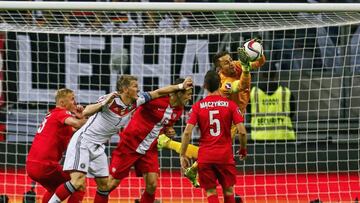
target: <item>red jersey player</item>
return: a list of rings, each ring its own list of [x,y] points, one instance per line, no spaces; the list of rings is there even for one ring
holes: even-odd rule
[[[128,125],[121,134],[121,140],[112,154],[112,158],[110,166],[109,189],[113,190],[119,185],[121,180],[129,175],[130,168],[134,165],[138,175],[142,175],[145,181],[146,187],[140,201],[142,203],[154,203],[159,169],[157,145],[157,137],[164,129],[173,125],[180,117],[184,110],[184,105],[191,99],[192,93],[192,89],[191,89],[180,90],[167,97],[159,98],[151,101],[143,105],[136,110]],[[184,80],[178,80],[176,84],[180,84]]]
[[[217,180],[223,188],[225,203],[235,202],[233,185],[236,183],[236,171],[235,162],[233,158],[232,146],[231,127],[233,123],[237,127],[240,143],[240,159],[243,160],[246,156],[246,130],[243,124],[244,120],[242,116],[239,108],[235,102],[222,96],[219,90],[221,84],[219,75],[214,71],[208,71],[205,76],[204,83],[204,87],[208,90],[209,94],[203,99],[194,104],[191,111],[189,119],[182,137],[182,141],[180,153],[180,161],[183,169],[189,167],[190,160],[185,154],[191,138],[193,128],[198,124],[201,133],[198,157],[198,167],[200,186],[206,190],[208,201],[210,203],[215,203],[219,202],[216,191]]]
[[[38,129],[27,158],[26,169],[30,178],[39,183],[47,190],[43,197],[42,202],[47,202],[55,191],[57,187],[70,179],[69,173],[63,171],[62,167],[59,163],[73,133],[74,129],[78,129],[86,122],[81,113],[83,109],[81,106],[76,104],[75,97],[72,90],[64,88],[57,90],[55,95],[56,107],[49,112]],[[80,191],[73,194],[68,202],[79,202],[83,198],[84,192]]]
[[[139,93],[139,89],[137,77],[129,75],[123,75],[118,79],[116,87],[117,91],[103,96],[99,99],[98,103],[88,105],[84,110],[83,115],[90,116],[86,124],[79,129],[70,140],[65,157],[63,170],[70,172],[71,180],[66,182],[58,187],[52,197],[50,198],[49,203],[57,203],[64,200],[73,193],[77,191],[85,188],[86,178],[87,175],[94,176],[97,188],[94,200],[97,203],[108,202],[108,196],[109,192],[108,181],[109,172],[107,155],[105,151],[105,144],[110,140],[111,136],[118,133],[123,127],[127,126],[132,115],[138,108],[153,100],[184,89],[192,88],[192,81],[190,77],[187,78],[180,84],[163,87],[150,92],[145,92]],[[142,122],[140,125],[144,125]]]

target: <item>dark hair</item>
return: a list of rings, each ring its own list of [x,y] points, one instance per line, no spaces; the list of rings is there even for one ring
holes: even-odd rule
[[[216,68],[220,67],[219,62],[219,58],[223,57],[224,56],[229,54],[229,52],[227,51],[221,51],[219,52],[213,56],[213,63],[215,67]]]
[[[132,80],[133,81],[137,81],[137,78],[135,76],[124,74],[126,75],[122,75],[118,80],[116,86],[116,90],[122,92],[122,89],[125,87],[129,87]]]
[[[206,74],[204,80],[204,86],[208,91],[212,93],[213,92],[217,90],[220,86],[220,77],[217,72],[213,70],[209,70]]]

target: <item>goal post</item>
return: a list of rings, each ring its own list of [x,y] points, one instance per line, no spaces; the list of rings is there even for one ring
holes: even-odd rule
[[[203,78],[207,70],[213,68],[212,58],[218,51],[227,50],[237,60],[236,49],[249,39],[258,38],[262,40],[266,61],[264,67],[252,71],[252,87],[269,83],[270,78],[264,78],[262,73],[277,72],[278,82],[287,86],[293,95],[295,109],[291,112],[297,140],[271,140],[259,141],[250,139],[251,128],[250,123],[251,114],[246,112],[246,126],[249,131],[248,136],[249,156],[245,162],[237,162],[238,174],[235,192],[247,202],[308,202],[312,200],[350,202],[359,197],[360,140],[359,136],[360,94],[360,4],[339,3],[335,4],[322,3],[314,4],[288,3],[143,3],[111,2],[54,2],[0,1],[0,57],[1,64],[0,126],[6,127],[6,139],[0,140],[0,194],[7,194],[13,201],[20,201],[24,193],[31,188],[31,182],[25,171],[26,156],[37,129],[48,109],[54,106],[54,93],[56,89],[66,87],[74,90],[79,103],[83,105],[95,102],[101,95],[114,91],[118,75],[127,74],[137,75],[141,91],[148,91],[170,84],[180,77],[191,76],[195,82],[193,104],[206,94],[202,88]],[[207,199],[201,189],[195,189],[181,174],[177,152],[164,149],[159,152],[160,176],[156,198],[165,202],[203,202]],[[110,195],[113,202],[132,202],[140,197],[144,185],[140,178],[132,174]],[[175,127],[177,134],[174,139],[179,142],[191,104]],[[86,201],[92,201],[96,188],[91,178],[87,184]],[[108,146],[109,155],[119,139],[115,134]],[[44,190],[39,184],[34,188],[39,200]],[[195,131],[192,142],[197,145],[199,140],[199,133]],[[234,143],[234,150],[238,149],[238,143]]]

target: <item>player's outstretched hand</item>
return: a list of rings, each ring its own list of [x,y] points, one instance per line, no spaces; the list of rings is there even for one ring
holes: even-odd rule
[[[182,84],[184,89],[187,90],[192,88],[193,86],[193,82],[191,77],[186,77],[183,83]]]
[[[103,106],[106,105],[111,104],[114,99],[114,98],[119,96],[119,94],[115,91],[113,92],[112,92],[109,94],[107,96],[102,102]]]
[[[181,166],[184,171],[189,167],[190,167],[190,160],[187,156],[183,155],[180,155],[180,162]]]
[[[241,161],[246,159],[247,155],[247,149],[246,148],[242,148],[238,151],[239,157],[239,158]]]
[[[250,71],[250,57],[246,52],[244,48],[240,47],[238,49],[238,58],[241,64],[242,68],[243,71],[248,72]]]
[[[84,107],[83,106],[78,104],[72,113],[74,114],[76,118],[81,119],[84,117],[82,113],[84,109]]]

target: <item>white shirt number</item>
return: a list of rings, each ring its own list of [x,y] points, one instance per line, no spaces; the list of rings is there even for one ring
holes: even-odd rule
[[[37,131],[37,133],[41,133],[41,132],[44,128],[47,121],[47,119],[50,115],[49,113],[44,119]]]
[[[215,127],[210,129],[210,135],[215,136],[219,136],[220,134],[220,123],[219,119],[214,118],[214,115],[219,114],[219,110],[211,110],[210,112],[209,110],[210,125],[215,125]]]

